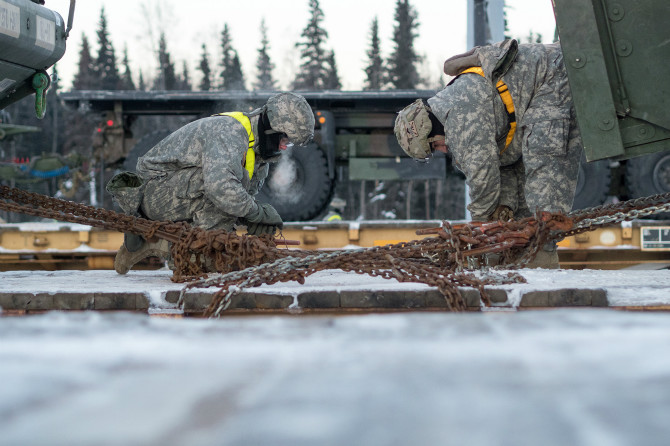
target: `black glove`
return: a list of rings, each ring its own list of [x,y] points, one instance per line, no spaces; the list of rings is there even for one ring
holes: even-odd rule
[[[259,236],[265,234],[274,235],[278,227],[273,225],[269,225],[262,223],[249,223],[247,226],[247,233],[251,235]]]
[[[248,222],[253,223],[262,223],[266,225],[274,226],[279,228],[283,228],[283,222],[280,216],[276,210],[269,204],[265,203],[258,203],[258,211],[247,215],[244,217]]]

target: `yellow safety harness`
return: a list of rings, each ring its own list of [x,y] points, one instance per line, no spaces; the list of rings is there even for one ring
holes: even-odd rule
[[[505,151],[512,142],[517,126],[514,107],[512,98],[507,86],[502,80],[499,80],[496,85],[496,89],[497,89],[505,107],[509,118],[510,127],[506,139],[505,146],[500,153],[501,154]],[[485,75],[481,67],[471,67],[464,70],[461,74],[468,73],[475,73],[485,77]]]
[[[248,171],[250,180],[253,176],[255,165],[255,153],[253,149],[255,141],[255,138],[251,127],[250,118],[241,112],[228,112],[226,113],[220,113],[213,116],[229,116],[241,123],[247,132],[249,139],[249,144],[245,159],[245,169]]]

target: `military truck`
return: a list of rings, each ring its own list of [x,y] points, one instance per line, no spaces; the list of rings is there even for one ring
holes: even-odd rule
[[[418,97],[429,99],[436,91],[422,90],[401,91],[349,92],[344,91],[300,92],[314,109],[316,119],[315,140],[307,147],[296,147],[282,157],[283,161],[271,167],[270,173],[259,199],[273,204],[286,221],[307,221],[322,215],[330,202],[338,181],[379,180],[409,180],[444,179],[448,168],[448,159],[442,155],[418,169],[415,161],[406,156],[398,144],[393,133],[396,112]],[[138,117],[150,115],[201,117],[224,111],[238,110],[249,111],[264,104],[274,91],[241,92],[142,92],[120,91],[75,91],[61,94],[63,101],[70,106],[101,114],[101,125],[97,134],[96,152],[104,154],[104,164],[134,171],[138,158],[176,128],[161,128],[136,139],[133,134],[133,124]]]
[[[0,0],[0,110],[25,97],[35,93],[35,110],[38,118],[43,118],[46,108],[46,93],[51,83],[51,79],[46,70],[57,62],[64,55],[66,48],[66,40],[72,27],[75,4],[75,0],[71,0],[67,28],[62,18],[58,13],[43,6],[45,0]]]
[[[665,0],[640,0],[625,2],[617,0],[553,0],[557,26],[583,141],[587,161],[610,160],[612,164],[611,180],[614,191],[632,198],[651,195],[670,191],[670,127],[670,83],[670,34],[666,26],[670,20],[670,3]]]

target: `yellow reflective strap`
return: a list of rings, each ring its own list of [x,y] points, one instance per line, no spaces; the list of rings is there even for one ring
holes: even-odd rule
[[[244,113],[240,112],[228,112],[224,113],[219,113],[214,116],[228,116],[232,117],[242,124],[246,131],[249,137],[249,148],[253,148],[255,140],[251,126],[250,119]]]
[[[506,138],[505,147],[501,153],[510,145],[513,139],[515,133],[516,127],[515,111],[512,98],[508,88],[505,83],[501,80],[499,80],[496,87],[505,106],[508,114],[510,117],[510,129],[508,133]]]
[[[224,113],[220,113],[213,116],[229,116],[241,123],[247,132],[249,139],[248,148],[245,159],[245,169],[248,171],[250,180],[253,176],[255,165],[255,153],[253,149],[255,138],[251,127],[250,118],[241,112],[228,112]]]
[[[333,221],[337,221],[342,220],[341,216],[339,214],[335,214],[327,218],[328,223],[329,222]]]
[[[508,114],[510,122],[510,128],[507,135],[504,149],[499,153],[501,154],[506,150],[513,140],[517,125],[515,115],[515,111],[511,94],[506,84],[500,79],[495,86],[499,94]],[[485,77],[482,67],[471,67],[462,71],[461,74],[468,73],[474,73]]]
[[[485,75],[482,68],[481,67],[473,66],[462,71],[461,74],[470,73],[475,73],[480,75],[483,77],[485,77]]]
[[[246,155],[245,164],[245,169],[248,171],[249,175],[250,180],[253,176],[255,165],[255,153],[253,149],[254,148],[249,148]]]
[[[500,153],[501,154],[506,150],[511,143],[513,139],[516,129],[517,124],[515,121],[511,121],[513,122],[510,122],[510,129],[508,133],[506,138],[505,147]]]

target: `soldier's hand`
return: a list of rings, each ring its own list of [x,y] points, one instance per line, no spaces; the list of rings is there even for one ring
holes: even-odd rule
[[[258,236],[266,234],[274,235],[277,229],[277,226],[260,223],[249,223],[247,226],[247,230],[248,234]]]
[[[269,204],[265,203],[258,203],[258,211],[254,214],[245,216],[246,220],[252,223],[262,223],[268,225],[275,226],[279,228],[283,228],[283,222],[280,216],[276,210]]]
[[[278,227],[283,229],[283,222],[279,214],[274,207],[267,203],[262,203],[259,205],[263,208],[264,218],[259,222],[269,225]]]
[[[495,210],[489,217],[489,221],[508,221],[513,218],[514,213],[511,208],[505,205],[499,205]]]

